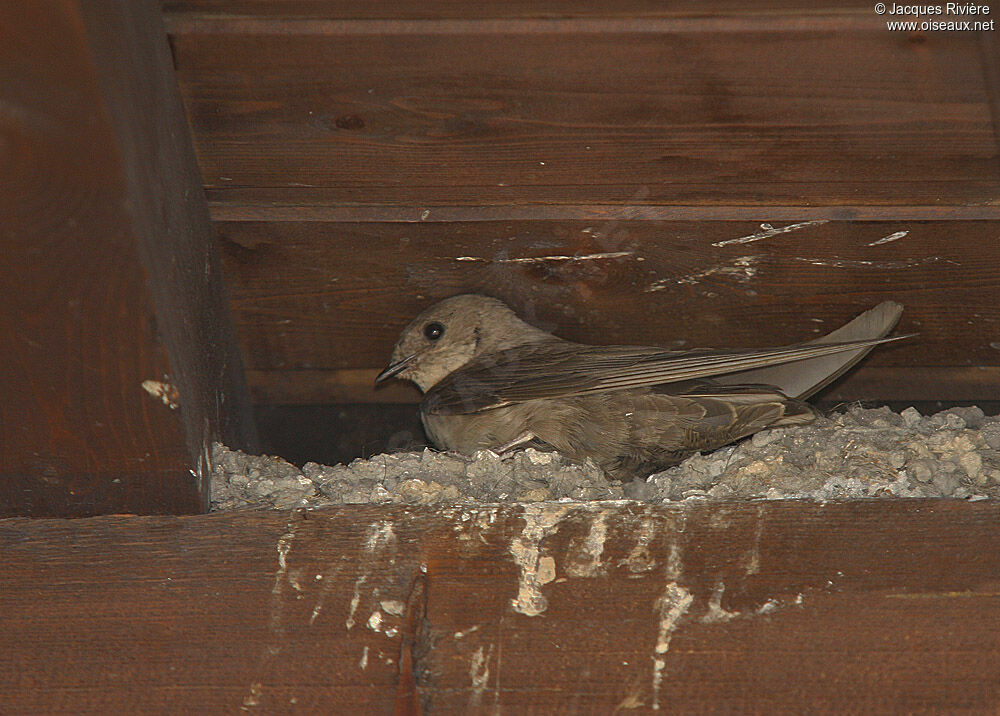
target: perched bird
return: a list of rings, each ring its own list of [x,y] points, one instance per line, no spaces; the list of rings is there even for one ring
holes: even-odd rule
[[[845,372],[877,344],[898,339],[885,337],[898,321],[903,307],[887,300],[828,335],[805,343],[767,349],[735,351],[704,349],[677,351],[654,347],[585,345],[564,340],[525,323],[503,301],[479,295],[459,295],[442,301],[425,310],[403,330],[387,368],[376,378],[376,384],[394,376],[413,381],[425,394],[419,411],[427,434],[438,448],[469,454],[484,448],[500,453],[530,445],[555,450],[574,460],[594,459],[611,477],[628,481],[674,465],[695,452],[715,449],[765,428],[805,424],[814,420],[818,412],[803,400]]]

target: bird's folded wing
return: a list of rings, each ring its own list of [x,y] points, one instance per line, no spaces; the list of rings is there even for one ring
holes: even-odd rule
[[[906,336],[828,343],[799,344],[775,348],[745,351],[702,350],[694,351],[667,351],[657,348],[601,346],[588,346],[557,340],[535,343],[480,357],[447,377],[431,389],[424,398],[423,411],[435,414],[465,414],[541,398],[554,398],[633,388],[649,387],[765,367],[860,349],[906,337]]]

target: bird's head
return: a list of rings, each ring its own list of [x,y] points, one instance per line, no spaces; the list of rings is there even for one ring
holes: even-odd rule
[[[451,373],[461,368],[478,355],[495,352],[552,336],[524,322],[502,301],[481,295],[465,294],[446,299],[425,310],[405,327],[394,349],[389,364],[376,379],[377,384],[393,376],[410,380],[425,392]]]

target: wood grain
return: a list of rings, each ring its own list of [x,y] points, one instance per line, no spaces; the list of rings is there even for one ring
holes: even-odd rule
[[[830,392],[831,399],[924,400],[990,397],[997,389],[997,221],[1000,217],[995,38],[988,33],[893,33],[867,4],[849,1],[817,6],[790,0],[748,6],[722,0],[693,7],[678,3],[522,3],[399,2],[372,6],[307,0],[165,0],[164,10],[213,216],[220,226],[243,350],[257,401],[300,404],[413,401],[415,393],[396,386],[375,393],[366,382],[383,365],[401,326],[431,301],[463,291],[491,292],[566,337],[589,342],[756,346],[808,337],[889,296],[907,305],[903,329],[920,331],[919,340],[877,352],[865,366],[880,373],[850,377]],[[762,222],[786,225],[809,221],[831,223],[758,243],[710,245],[755,232]],[[902,241],[868,246],[898,231],[910,231]]]
[[[924,500],[817,503],[778,502],[650,507],[630,503],[560,504],[433,509],[353,506],[302,513],[250,512],[179,518],[101,518],[73,521],[4,521],[0,525],[3,633],[8,637],[0,670],[0,706],[5,713],[306,711],[435,713],[552,712],[669,711],[832,712],[995,711],[1000,705],[1000,641],[995,628],[1000,615],[1000,525],[995,504]]]
[[[185,131],[159,17],[149,5],[69,1],[7,5],[0,9],[0,185],[4,259],[0,263],[0,426],[0,515],[82,515],[106,512],[190,512],[207,508],[207,488],[196,475],[205,439],[219,434],[241,443],[237,408],[243,399],[225,362],[238,365],[224,304],[217,293],[217,254]],[[155,381],[169,397],[178,389],[183,413],[143,390],[146,380]],[[184,307],[172,298],[188,293]]]
[[[957,367],[953,366],[907,367],[878,366],[866,363],[823,390],[813,399],[831,407],[839,403],[862,401],[869,404],[896,403],[927,403],[938,400],[951,404],[957,402],[982,402],[985,411],[987,403],[995,403],[1000,377],[1000,366]],[[421,395],[416,387],[407,382],[400,381],[386,385],[374,386],[374,379],[381,370],[377,369],[337,370],[249,371],[247,377],[252,395],[259,405],[330,405],[379,404],[385,407],[420,403]]]
[[[180,85],[194,132],[204,183],[223,204],[227,188],[281,188],[285,202],[336,204],[447,206],[635,204],[694,206],[792,206],[995,205],[1000,170],[980,43],[975,33],[939,33],[915,37],[887,31],[882,20],[866,9],[864,27],[817,28],[796,15],[796,24],[768,15],[755,25],[708,29],[600,24],[577,30],[573,24],[457,27],[450,24],[358,27],[349,23],[309,31],[262,26],[245,33],[223,21],[206,27],[176,27],[172,37]]]
[[[525,319],[566,338],[587,342],[676,346],[757,347],[805,340],[832,329],[881,300],[896,299],[907,307],[899,331],[921,334],[910,341],[876,350],[865,366],[901,368],[998,366],[1000,353],[992,344],[1000,329],[1000,315],[995,300],[1000,284],[1000,245],[995,222],[834,222],[804,225],[765,237],[759,222],[524,222],[354,224],[225,222],[219,226],[225,266],[233,290],[234,310],[248,366],[255,376],[274,372],[271,383],[281,390],[279,372],[290,373],[288,391],[295,392],[293,371],[314,371],[316,396],[331,396],[336,387],[367,384],[370,370],[383,368],[401,328],[433,301],[461,292],[485,292],[507,300]],[[919,382],[919,391],[936,398],[934,382]],[[772,231],[788,229],[790,222],[773,222]],[[889,399],[891,395],[858,395],[853,398]],[[905,231],[906,235],[882,244],[877,242]]]
[[[171,378],[180,392],[188,449],[202,471],[212,441],[219,440],[253,449],[257,440],[215,237],[199,182],[199,173],[174,74],[169,46],[164,40],[164,28],[154,3],[88,2],[83,7],[94,58],[115,136],[128,194],[126,204],[156,310],[156,328],[171,358]]]
[[[310,20],[339,19],[369,20],[374,19],[412,20],[419,19],[490,19],[521,18],[528,19],[593,17],[598,18],[661,18],[719,16],[776,15],[786,13],[805,15],[860,13],[870,11],[869,4],[863,0],[853,0],[821,5],[803,0],[770,0],[756,3],[751,7],[733,0],[713,0],[700,3],[695,7],[682,3],[651,0],[629,0],[612,3],[588,0],[570,2],[566,0],[514,0],[502,3],[457,3],[450,0],[405,0],[388,3],[361,5],[344,0],[163,0],[162,6],[168,21],[173,24],[216,19],[231,22],[248,19],[272,20],[289,18]]]

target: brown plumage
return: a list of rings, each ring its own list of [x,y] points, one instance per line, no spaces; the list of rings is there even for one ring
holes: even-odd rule
[[[503,452],[532,444],[553,449],[578,462],[590,457],[612,476],[623,480],[643,476],[677,463],[694,452],[715,449],[765,428],[810,423],[818,413],[802,400],[842,374],[878,343],[897,339],[884,337],[896,323],[903,308],[892,301],[880,304],[831,334],[811,342],[770,349],[738,351],[707,349],[676,351],[653,347],[584,345],[561,339],[522,322],[502,301],[478,295],[461,295],[441,301],[423,312],[404,329],[388,365],[375,382],[396,376],[413,381],[426,394],[419,410],[428,435],[438,448],[470,454],[482,448]]]

